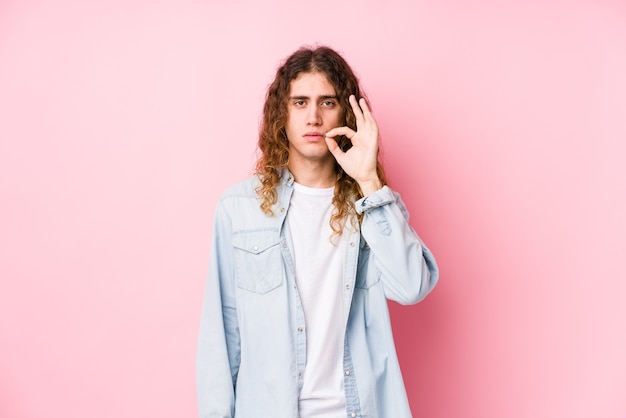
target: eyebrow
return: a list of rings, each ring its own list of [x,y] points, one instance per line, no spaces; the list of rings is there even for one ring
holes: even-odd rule
[[[323,95],[318,97],[320,98],[318,99],[325,100],[329,99],[333,99],[337,100],[339,98],[335,95]],[[308,100],[311,98],[308,96],[290,96],[290,99],[293,100]]]

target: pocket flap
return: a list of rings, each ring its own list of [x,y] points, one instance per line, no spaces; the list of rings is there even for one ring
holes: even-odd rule
[[[278,237],[268,231],[257,231],[253,232],[247,231],[245,233],[235,234],[232,238],[232,245],[236,248],[252,254],[259,254],[279,244],[280,242]]]

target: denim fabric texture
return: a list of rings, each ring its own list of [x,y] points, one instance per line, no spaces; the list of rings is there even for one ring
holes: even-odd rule
[[[306,364],[306,329],[304,315],[295,280],[291,244],[285,232],[285,220],[293,188],[293,176],[286,170],[277,189],[278,199],[271,216],[260,211],[257,193],[258,178],[252,177],[228,189],[221,197],[216,209],[209,272],[202,310],[196,367],[199,414],[200,418],[297,418],[299,392],[302,386],[302,373]],[[357,212],[364,215],[358,231],[346,224],[344,280],[344,318],[337,319],[347,321],[344,345],[344,382],[346,401],[346,417],[381,418],[403,418],[412,416],[402,378],[392,335],[387,299],[403,304],[414,304],[424,298],[435,286],[439,275],[435,259],[408,223],[408,213],[398,194],[385,186],[376,192],[355,202]]]

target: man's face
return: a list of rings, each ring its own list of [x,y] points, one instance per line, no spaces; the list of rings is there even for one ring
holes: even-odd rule
[[[334,88],[323,73],[316,72],[312,73],[302,73],[291,82],[290,91],[287,104],[288,108],[288,114],[286,126],[286,132],[289,143],[289,155],[290,165],[299,163],[306,160],[312,161],[317,160],[333,160],[324,139],[326,132],[335,127],[340,126],[342,110]]]

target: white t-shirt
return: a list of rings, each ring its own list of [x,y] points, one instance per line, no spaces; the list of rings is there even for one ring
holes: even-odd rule
[[[300,395],[299,404],[301,418],[323,417],[328,418],[342,417],[346,415],[343,369],[343,350],[345,326],[342,291],[345,246],[341,246],[341,237],[333,237],[335,245],[331,243],[332,230],[329,223],[333,208],[332,201],[335,187],[323,189],[306,187],[294,182],[294,189],[287,217],[287,224],[293,244],[296,282],[303,307],[305,319],[307,349],[303,385]]]

